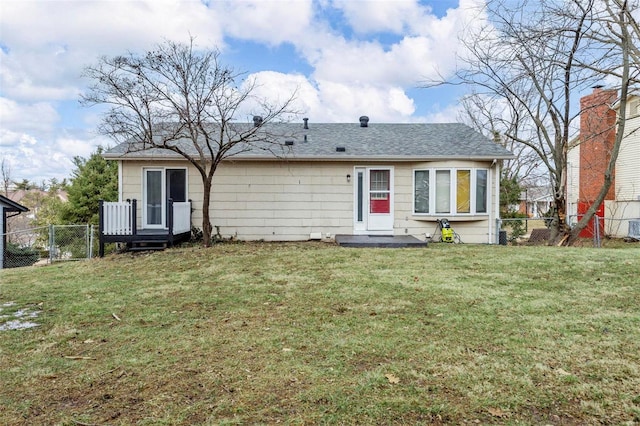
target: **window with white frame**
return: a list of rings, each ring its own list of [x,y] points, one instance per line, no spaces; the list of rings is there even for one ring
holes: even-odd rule
[[[435,168],[429,169],[414,170],[414,213],[430,215],[465,215],[488,214],[488,169],[472,168]]]

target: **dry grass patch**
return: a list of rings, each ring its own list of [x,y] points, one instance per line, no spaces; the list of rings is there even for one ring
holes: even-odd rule
[[[0,272],[0,304],[11,301],[18,307],[39,307],[38,328],[0,332],[0,424],[315,424],[505,423],[536,424],[632,424],[640,422],[640,321],[639,249],[562,249],[543,247],[505,247],[435,244],[426,249],[345,249],[323,244],[255,244],[220,244],[210,249],[184,248],[151,254],[114,256],[100,260]]]

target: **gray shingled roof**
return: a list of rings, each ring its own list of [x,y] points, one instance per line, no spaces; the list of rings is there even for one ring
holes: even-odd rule
[[[304,129],[302,123],[271,123],[263,125],[264,130],[274,134],[282,135],[277,139],[283,144],[287,141],[293,141],[293,145],[278,147],[277,155],[292,160],[377,160],[483,159],[503,159],[512,158],[513,154],[464,124],[456,123],[432,123],[428,124],[406,123],[399,124],[385,123],[369,123],[368,127],[361,127],[359,123],[309,123],[309,129]],[[127,152],[128,145],[124,143],[110,149],[104,153],[105,158],[115,159],[168,158],[179,157],[169,150],[152,149],[143,151]],[[236,159],[259,159],[276,158],[268,147],[258,145],[251,147],[248,151],[237,154]],[[345,152],[337,152],[336,147],[343,147]],[[190,147],[189,143],[185,143],[183,147]]]

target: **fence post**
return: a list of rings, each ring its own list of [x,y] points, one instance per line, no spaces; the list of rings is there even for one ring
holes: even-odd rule
[[[104,201],[103,200],[99,200],[99,253],[99,257],[104,257],[104,205]]]
[[[89,235],[89,249],[88,247],[89,255],[89,259],[92,259],[93,255],[94,232],[94,226],[95,225],[91,224],[89,230],[90,234]]]
[[[168,233],[168,243],[169,247],[173,247],[173,226],[174,218],[173,203],[174,203],[172,198],[169,198],[168,201],[167,215]]]
[[[55,229],[53,224],[49,224],[49,259],[50,263],[53,263],[54,259],[55,241]]]
[[[132,235],[137,235],[137,201],[138,200],[134,199],[131,202],[131,219]]]
[[[599,225],[600,219],[598,215],[594,215],[593,220],[594,230],[593,235],[594,233],[594,247],[599,248],[601,247],[601,242],[600,229]]]

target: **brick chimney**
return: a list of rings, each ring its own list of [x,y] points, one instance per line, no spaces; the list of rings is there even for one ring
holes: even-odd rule
[[[610,89],[602,89],[602,86],[596,86],[592,93],[580,99],[580,140],[579,201],[590,205],[595,199],[604,181],[604,174],[606,170],[615,138],[616,111],[611,108],[617,99],[617,91]],[[615,180],[605,198],[612,201],[615,197]]]

